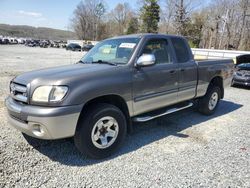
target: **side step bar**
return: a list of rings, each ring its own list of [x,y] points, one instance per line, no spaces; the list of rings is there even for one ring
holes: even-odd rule
[[[191,102],[189,103],[185,106],[184,106],[177,108],[177,107],[169,109],[161,113],[153,115],[140,116],[136,117],[133,118],[133,121],[138,122],[145,122],[159,117],[169,114],[185,109],[193,106],[193,103]]]

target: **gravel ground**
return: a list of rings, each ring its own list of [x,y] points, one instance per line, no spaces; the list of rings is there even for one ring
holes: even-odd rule
[[[9,80],[14,76],[25,71],[52,66],[73,63],[83,55],[79,52],[68,52],[62,49],[45,49],[16,46],[0,46],[0,149],[0,187],[250,187],[250,107],[249,98],[250,90],[245,88],[226,88],[225,97],[221,102],[215,114],[209,117],[201,115],[193,109],[189,109],[154,120],[146,123],[134,124],[134,132],[129,135],[121,149],[113,156],[104,160],[93,160],[87,159],[80,155],[74,146],[72,139],[65,139],[53,141],[47,141],[25,138],[7,123],[6,116],[6,110],[3,105],[3,101],[7,94]]]

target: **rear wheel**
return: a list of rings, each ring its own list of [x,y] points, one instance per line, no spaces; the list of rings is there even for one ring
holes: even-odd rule
[[[83,116],[79,120],[78,124],[74,138],[75,144],[79,151],[85,155],[92,158],[104,158],[109,156],[114,153],[115,150],[119,148],[123,141],[126,135],[127,129],[126,120],[124,115],[120,109],[115,106],[108,104],[99,104],[89,108],[87,113]]]
[[[205,96],[200,99],[199,98],[198,105],[198,111],[206,115],[210,115],[214,113],[218,105],[219,101],[221,98],[221,91],[219,87],[215,86],[210,86]]]

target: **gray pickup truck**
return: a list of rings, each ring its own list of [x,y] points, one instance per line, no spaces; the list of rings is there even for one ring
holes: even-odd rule
[[[5,102],[8,111],[9,121],[13,126],[25,134],[34,137],[42,139],[55,139],[73,137],[76,146],[80,152],[92,158],[103,158],[112,154],[123,142],[127,133],[131,131],[133,122],[143,122],[196,105],[199,111],[206,115],[211,115],[224,95],[224,86],[230,85],[233,73],[233,60],[214,60],[195,62],[191,50],[186,40],[182,37],[178,36],[155,34],[138,34],[111,38],[100,42],[93,48],[76,64],[40,70],[29,72],[15,77],[10,83],[10,93]]]

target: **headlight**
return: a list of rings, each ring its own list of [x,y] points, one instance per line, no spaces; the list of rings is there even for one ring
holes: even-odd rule
[[[57,102],[63,99],[66,94],[68,90],[68,87],[64,86],[41,86],[37,88],[36,88],[32,96],[32,101],[37,102]]]
[[[66,94],[68,90],[68,87],[64,86],[54,86],[50,95],[49,101],[54,102],[56,102],[62,100]]]

